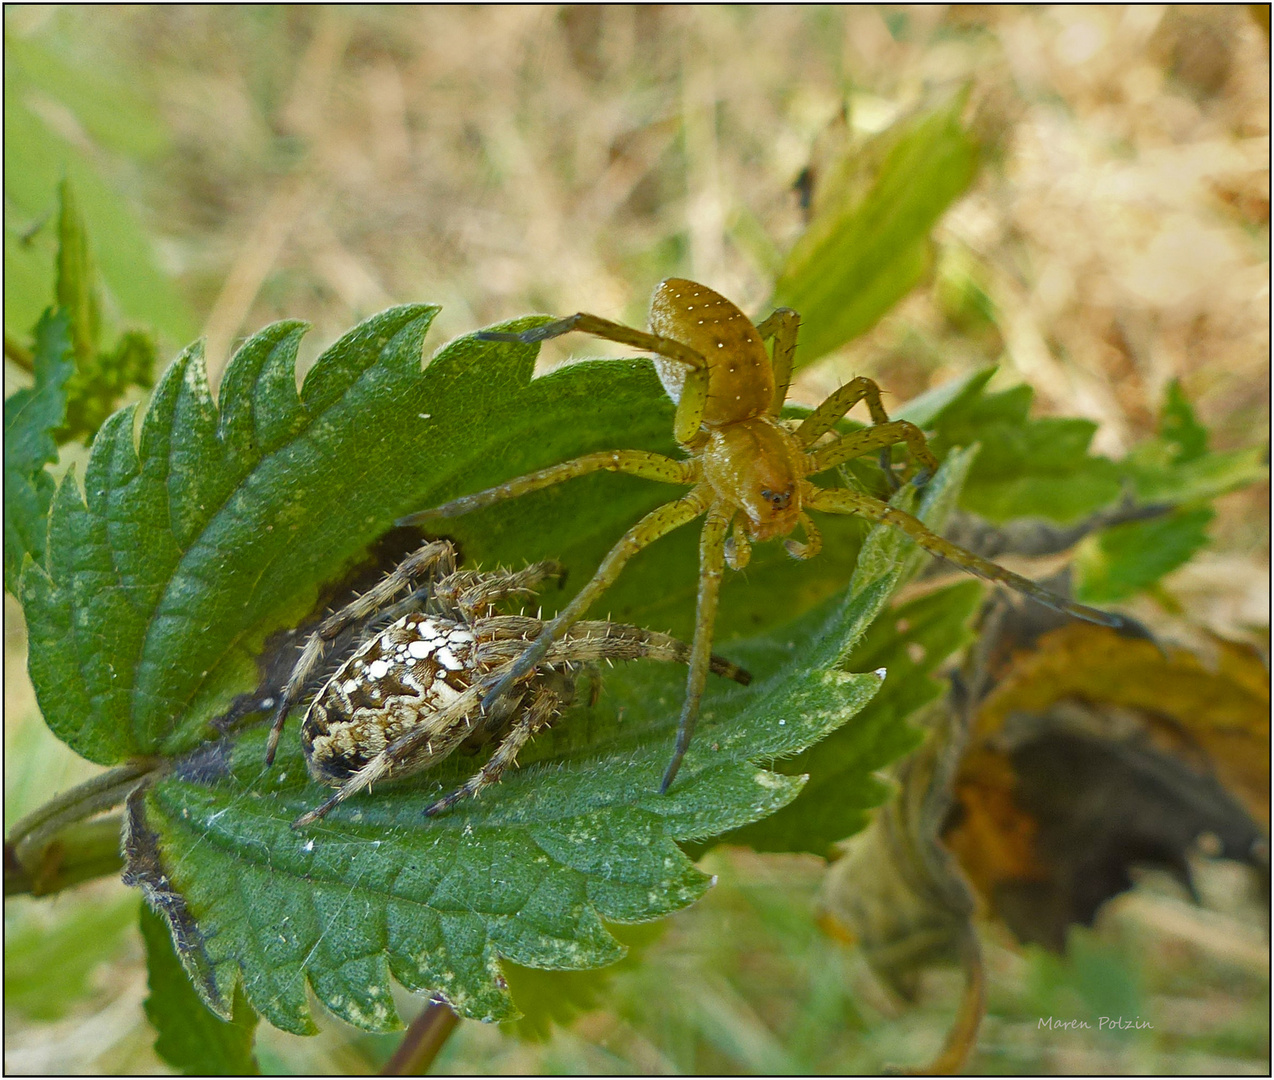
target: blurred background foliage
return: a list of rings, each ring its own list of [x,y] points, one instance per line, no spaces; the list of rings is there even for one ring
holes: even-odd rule
[[[898,280],[921,285],[864,334],[800,374],[794,399],[812,404],[858,373],[878,379],[896,402],[997,362],[996,388],[1031,383],[1038,413],[1085,417],[1101,424],[1093,449],[1117,458],[1154,433],[1170,382],[1178,380],[1221,451],[1268,438],[1269,22],[1247,7],[1012,8],[641,8],[7,8],[5,14],[5,393],[30,381],[7,342],[25,337],[48,300],[57,241],[58,182],[71,179],[104,284],[104,341],[137,324],[156,332],[161,362],[204,333],[214,382],[237,340],[275,318],[306,318],[316,327],[302,348],[310,358],[358,320],[393,303],[426,299],[444,305],[428,348],[479,325],[530,311],[591,311],[640,325],[652,284],[673,273],[705,281],[753,313],[784,292],[787,255],[821,265],[810,216],[857,189],[856,164],[907,181],[923,164],[889,157],[898,124],[936,100],[956,100],[977,143],[978,173],[958,153],[937,163],[960,198],[924,244],[872,256],[897,258]],[[642,945],[644,956],[539,1043],[464,1023],[436,1065],[453,1072],[878,1071],[885,1062],[922,1062],[939,1048],[959,989],[955,972],[927,972],[908,1008],[875,980],[856,950],[833,945],[811,917],[826,868],[821,860],[718,848],[704,860],[719,886]],[[1268,1053],[1267,910],[1246,868],[1203,850],[1190,852],[1194,896],[1171,874],[1144,873],[1059,955],[1020,943],[1001,921],[981,922],[990,1009],[970,1069],[993,1072],[1266,1072]],[[12,1072],[160,1070],[141,1005],[147,985],[132,893],[104,880],[50,901],[6,902],[6,1067]],[[1210,548],[1128,609],[1179,635],[1215,633],[1268,648],[1268,490],[1259,484],[1217,500]],[[28,686],[20,611],[6,594],[6,820],[92,772],[45,731]],[[315,1040],[258,1029],[265,1071],[356,1072],[379,1066],[396,1042],[329,1023]],[[1131,1031],[1039,1031],[1039,1017],[1140,1016],[1155,1027]],[[567,339],[544,348],[542,366],[609,347]]]

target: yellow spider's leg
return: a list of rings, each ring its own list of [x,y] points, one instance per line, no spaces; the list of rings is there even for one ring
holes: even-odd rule
[[[563,610],[548,624],[534,641],[483,698],[484,711],[513,685],[541,663],[552,645],[571,625],[579,620],[591,605],[617,578],[625,565],[635,554],[661,537],[702,514],[710,506],[711,494],[705,485],[694,489],[678,500],[663,505],[650,512],[624,534],[605,557],[593,577]]]
[[[693,735],[710,662],[712,640],[718,605],[719,590],[723,572],[725,540],[732,515],[720,502],[711,507],[701,533],[700,544],[700,568],[695,630],[692,644],[686,694],[679,723],[674,753],[661,781],[660,794],[665,793],[673,781]]]
[[[806,418],[797,429],[796,435],[801,444],[808,447],[829,430],[857,403],[866,400],[873,424],[884,424],[890,422],[882,404],[879,386],[872,380],[865,377],[857,377],[837,389]]]
[[[735,518],[730,536],[725,542],[724,554],[726,563],[734,570],[738,571],[744,569],[749,564],[751,555],[751,541],[747,535],[744,523],[744,517],[740,515]]]
[[[689,462],[681,462],[653,452],[633,450],[614,450],[597,452],[528,474],[492,488],[456,499],[437,507],[405,516],[397,521],[397,525],[417,525],[434,518],[459,516],[501,501],[537,491],[576,477],[599,471],[620,472],[666,483],[691,484],[696,482],[694,465]]]
[[[890,421],[885,423],[845,434],[811,452],[807,456],[810,465],[809,476],[821,472],[880,447],[886,447],[899,442],[905,442],[912,456],[922,464],[923,470],[931,474],[937,470],[939,464],[920,429],[906,421]]]
[[[800,321],[800,314],[788,308],[779,308],[755,327],[763,340],[774,337],[772,364],[775,388],[768,415],[778,417],[788,394],[792,373],[794,356]]]
[[[823,545],[822,535],[808,514],[802,511],[798,518],[807,539],[802,543],[790,538],[784,541],[784,546],[791,556],[797,559],[806,560],[813,558],[819,554]]]
[[[808,483],[803,485],[803,503],[806,507],[831,513],[860,516],[890,525],[911,537],[923,549],[989,581],[1003,583],[1046,606],[1092,623],[1145,635],[1134,623],[1118,615],[1089,607],[1064,598],[1029,579],[953,544],[931,530],[915,517],[869,496],[847,489],[820,489]]]
[[[706,409],[708,388],[707,361],[698,351],[675,339],[636,329],[588,313],[578,313],[572,316],[519,333],[485,331],[473,335],[481,340],[533,343],[557,337],[573,331],[579,331],[640,349],[654,352],[663,357],[686,365],[689,370],[677,405],[673,436],[683,445],[689,444],[698,433]]]

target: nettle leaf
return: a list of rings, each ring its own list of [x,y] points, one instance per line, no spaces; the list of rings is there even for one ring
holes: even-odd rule
[[[1167,386],[1160,421],[1160,435],[1164,441],[1175,448],[1174,461],[1180,464],[1195,460],[1205,455],[1208,449],[1209,435],[1207,428],[1199,422],[1193,409],[1181,387],[1179,379],[1174,378]]]
[[[252,661],[270,631],[299,622],[318,593],[402,514],[587,451],[618,445],[671,451],[671,409],[647,361],[584,362],[532,381],[534,347],[458,339],[420,368],[420,342],[436,308],[394,308],[362,324],[320,356],[298,395],[293,368],[301,324],[280,323],[251,338],[230,363],[214,405],[198,348],[187,350],[163,377],[133,439],[134,409],[112,416],[93,445],[82,495],[72,477],[57,490],[46,570],[28,574],[23,591],[30,626],[32,676],[49,725],[84,755],[107,764],[144,753],[182,757],[174,770],[145,794],[145,821],[167,892],[156,901],[194,920],[182,933],[209,1004],[226,1016],[238,980],[255,1009],[286,1030],[311,1031],[306,985],[337,1015],[374,1030],[397,1024],[387,980],[443,994],[465,1015],[495,1019],[516,1013],[501,982],[500,958],[535,968],[579,969],[614,962],[624,951],[602,923],[652,920],[693,901],[709,884],[676,845],[743,826],[791,801],[803,782],[758,765],[797,753],[846,722],[880,687],[878,674],[848,675],[839,666],[901,579],[898,559],[870,559],[843,591],[864,524],[827,518],[825,555],[801,566],[766,544],[724,591],[719,639],[778,635],[751,688],[713,687],[694,746],[670,795],[656,795],[680,707],[684,673],[649,663],[610,673],[600,705],[576,710],[522,753],[525,769],[480,799],[426,823],[422,807],[476,766],[458,755],[420,781],[358,797],[303,834],[288,824],[328,792],[308,780],[298,745],[289,737],[274,769],[263,771],[263,730],[212,743],[208,723],[257,680]],[[602,474],[446,524],[470,565],[559,557],[577,589],[625,527],[680,490]],[[684,529],[642,553],[608,600],[615,617],[685,633],[694,612],[694,529]],[[940,473],[925,492],[926,506],[955,495],[954,473]],[[826,619],[788,626],[802,611],[840,592]],[[570,589],[543,598],[551,610]]]
[[[1076,418],[1029,418],[1033,389],[1025,385],[990,394],[984,387],[995,369],[989,369],[948,387],[940,387],[898,414],[935,432],[931,445],[941,458],[952,446],[982,445],[961,497],[961,506],[998,524],[1016,517],[1041,517],[1068,524],[1116,500],[1120,494],[1120,467],[1108,459],[1087,453],[1097,424]]]
[[[1196,417],[1178,382],[1174,379],[1166,390],[1158,435],[1134,448],[1120,465],[1129,484],[1140,501],[1175,505],[1206,500],[1262,479],[1268,474],[1268,446],[1255,445],[1226,452],[1208,451],[1209,433]]]
[[[1119,602],[1154,584],[1167,574],[1183,565],[1208,543],[1207,528],[1215,515],[1208,507],[1180,509],[1165,517],[1117,525],[1085,538],[1076,550],[1075,567],[1077,573],[1076,598],[1082,602],[1101,604]]]
[[[877,691],[884,673],[851,674],[842,669],[850,649],[879,613],[910,563],[904,552],[866,562],[832,612],[781,628],[767,641],[748,643],[757,682],[750,689],[714,686],[706,698],[696,739],[668,796],[656,793],[673,741],[684,674],[658,665],[632,665],[608,674],[600,704],[576,709],[523,755],[524,768],[485,795],[433,820],[422,817],[431,800],[473,771],[474,763],[453,756],[421,780],[354,799],[302,834],[288,824],[326,794],[307,778],[300,748],[291,743],[271,773],[262,772],[263,732],[253,732],[158,783],[146,798],[148,824],[157,833],[166,875],[197,921],[223,1009],[240,971],[248,998],[273,1024],[297,1032],[312,1030],[305,985],[334,1013],[359,1026],[382,1031],[398,1024],[389,989],[390,973],[408,988],[442,993],[461,1014],[488,1021],[516,1015],[501,975],[501,957],[527,967],[571,970],[612,964],[624,951],[602,922],[641,922],[669,914],[698,898],[711,885],[674,842],[703,839],[757,820],[793,800],[805,780],[764,769],[761,764],[796,754],[847,722]],[[964,456],[926,489],[921,512],[927,516],[950,504]]]
[[[258,1074],[260,1070],[253,1054],[253,1040],[257,1020],[239,991],[235,996],[232,1021],[226,1021],[209,1011],[193,987],[174,949],[169,928],[164,919],[143,905],[140,914],[140,927],[146,951],[149,993],[144,1003],[145,1012],[156,1032],[155,1050],[163,1060],[186,1075],[225,1076]]]
[[[24,558],[29,555],[36,564],[44,562],[48,528],[49,511],[56,484],[46,468],[57,460],[58,454],[54,433],[64,421],[66,409],[65,387],[74,367],[69,316],[61,309],[45,313],[35,330],[34,386],[16,391],[4,402],[4,562],[5,588],[16,595]]]
[[[946,683],[931,676],[940,665],[974,637],[968,624],[981,604],[985,586],[968,579],[899,606],[877,620],[851,653],[845,665],[851,670],[885,670],[887,674],[879,692],[853,720],[804,752],[779,764],[778,771],[786,775],[806,774],[809,778],[797,799],[776,813],[722,838],[725,842],[746,844],[760,851],[802,851],[826,857],[834,844],[861,830],[869,821],[868,811],[884,802],[891,792],[890,786],[873,774],[911,751],[923,740],[923,732],[906,721],[943,694]]]

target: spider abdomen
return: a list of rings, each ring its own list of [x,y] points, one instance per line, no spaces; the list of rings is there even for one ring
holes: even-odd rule
[[[709,287],[684,279],[671,278],[660,283],[655,290],[650,305],[650,326],[653,333],[679,341],[700,353],[708,361],[708,395],[702,422],[710,428],[760,416],[769,408],[774,394],[774,379],[769,357],[756,327],[738,307]],[[685,365],[656,356],[652,361],[667,392],[674,402],[679,401],[686,374]]]
[[[474,732],[475,718],[466,716],[463,722],[438,723],[439,714],[485,672],[474,633],[460,621],[412,612],[382,631],[356,651],[324,685],[312,702],[301,726],[302,745],[312,777],[331,786],[340,786],[369,761],[403,736],[434,723],[437,732],[425,736],[415,753],[398,761],[393,771],[400,775],[418,771],[445,757]]]

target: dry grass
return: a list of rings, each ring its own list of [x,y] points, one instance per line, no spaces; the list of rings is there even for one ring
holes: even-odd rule
[[[855,373],[874,375],[900,400],[992,360],[1003,365],[1003,382],[1030,381],[1042,410],[1100,420],[1097,448],[1116,455],[1152,430],[1165,384],[1179,377],[1223,448],[1268,438],[1269,36],[1245,8],[963,8],[627,7],[231,8],[191,6],[16,10],[6,24],[12,34],[58,34],[72,57],[134,86],[160,110],[172,151],[142,168],[102,157],[102,167],[141,209],[171,270],[204,324],[215,369],[238,338],[277,318],[308,318],[315,326],[309,356],[361,318],[396,301],[431,300],[445,305],[430,343],[526,311],[589,311],[639,322],[652,284],[673,272],[703,280],[755,312],[766,300],[783,253],[803,226],[792,183],[845,102],[855,131],[874,131],[919,102],[933,86],[971,82],[971,121],[985,145],[984,168],[975,186],[939,226],[938,283],[974,281],[994,304],[995,326],[969,337],[952,324],[942,288],[922,288],[865,337],[804,375],[798,391],[812,400]],[[1253,489],[1221,500],[1215,547],[1168,585],[1194,616],[1230,633],[1268,625],[1268,495]],[[45,1058],[21,1035],[24,1068],[106,1068],[91,1038],[66,1036],[60,1028],[44,1036]],[[6,688],[6,724],[34,716],[30,693]],[[547,365],[575,350],[606,351],[577,341],[546,351]],[[36,764],[59,784],[57,750],[46,751]],[[154,1066],[145,1048],[110,1068]],[[81,1008],[86,1027],[108,994]],[[517,1068],[544,1067],[547,1059],[517,1057]],[[1096,1071],[1100,1060],[1051,1062]],[[135,971],[116,985],[135,997]],[[661,1067],[653,1047],[642,1065]]]

